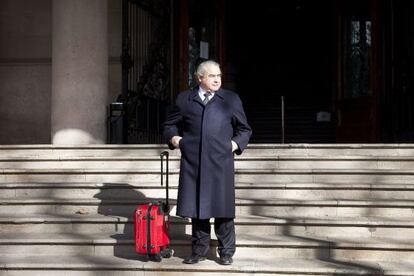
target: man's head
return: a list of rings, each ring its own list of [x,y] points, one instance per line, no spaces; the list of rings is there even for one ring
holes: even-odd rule
[[[218,90],[221,86],[221,72],[219,64],[216,62],[212,61],[208,60],[210,61],[205,61],[200,64],[197,68],[196,74],[199,84],[201,88],[207,91],[214,92]]]

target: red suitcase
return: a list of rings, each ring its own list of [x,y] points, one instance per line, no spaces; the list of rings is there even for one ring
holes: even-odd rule
[[[165,151],[160,154],[161,162],[161,186],[163,186],[163,161],[165,156],[166,164],[166,201],[164,202],[159,201],[140,205],[136,209],[134,218],[135,226],[135,249],[138,254],[147,255],[157,261],[161,261],[162,258],[167,258],[171,257],[173,252],[169,247],[170,242],[169,233],[169,210],[168,187],[168,173],[169,153]]]

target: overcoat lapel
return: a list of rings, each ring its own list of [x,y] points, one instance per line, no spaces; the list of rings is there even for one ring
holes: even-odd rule
[[[189,98],[194,101],[202,105],[203,107],[204,105],[201,99],[198,94],[198,88],[195,89],[190,93]]]
[[[208,102],[208,104],[212,104],[213,103],[218,99],[223,100],[223,97],[220,92],[222,90],[220,89],[214,93],[214,97]]]
[[[197,102],[203,106],[204,106],[204,104],[201,99],[198,93],[198,86],[196,89],[192,90],[189,96],[189,98],[196,102]],[[208,104],[212,103],[218,98],[222,100],[223,100],[223,96],[221,94],[222,89],[219,89],[219,90],[215,92],[214,96],[208,103]]]

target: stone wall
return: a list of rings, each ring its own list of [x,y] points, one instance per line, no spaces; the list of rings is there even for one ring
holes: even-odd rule
[[[52,0],[38,0],[34,1],[18,0],[0,0],[0,144],[42,144],[51,142],[51,79],[52,75],[51,68],[52,44]],[[120,63],[122,26],[122,0],[108,0],[108,30],[109,62],[108,105],[121,91],[121,67]]]
[[[1,0],[0,5],[0,144],[39,143],[50,143],[50,108],[51,72],[51,0],[26,1],[22,0]]]

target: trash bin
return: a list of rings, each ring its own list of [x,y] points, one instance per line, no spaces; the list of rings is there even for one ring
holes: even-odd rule
[[[114,102],[110,104],[109,112],[110,132],[110,143],[113,144],[121,144],[125,143],[126,138],[124,134],[125,117],[124,119],[125,112],[124,103],[122,102]]]

